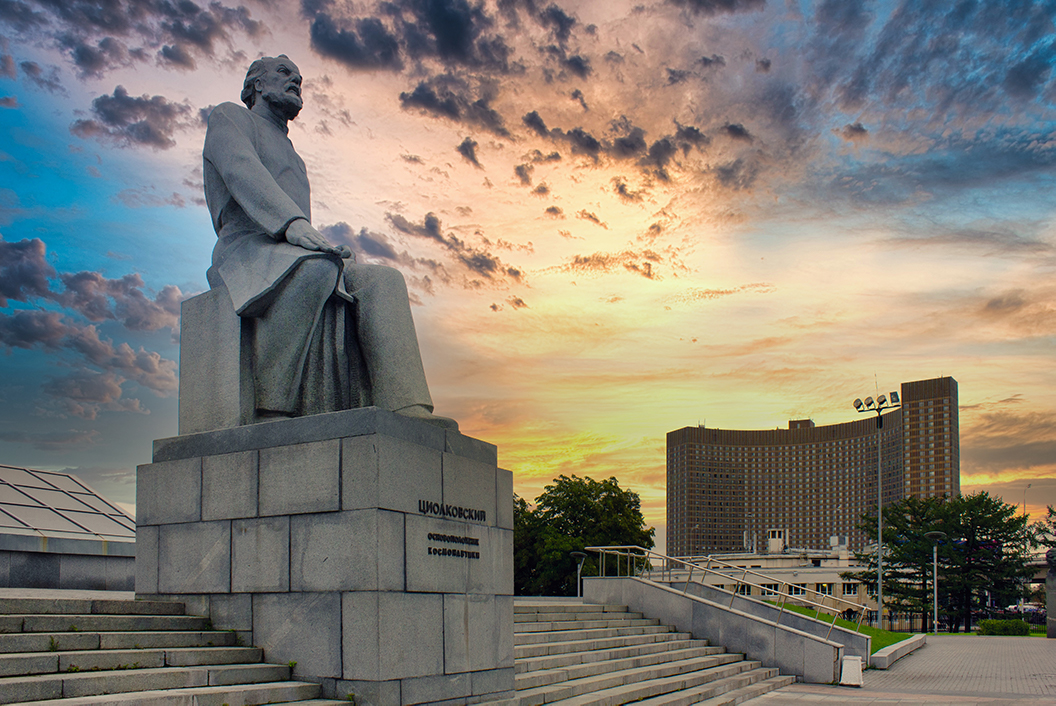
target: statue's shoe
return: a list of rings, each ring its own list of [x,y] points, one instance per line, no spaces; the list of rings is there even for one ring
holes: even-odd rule
[[[424,421],[431,424],[455,431],[458,431],[458,423],[454,419],[434,414],[421,405],[414,405],[395,411],[395,413],[404,416]]]

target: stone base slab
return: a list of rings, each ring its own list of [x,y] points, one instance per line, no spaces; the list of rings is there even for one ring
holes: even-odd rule
[[[268,662],[296,662],[295,677],[320,683],[328,697],[342,698],[351,691],[359,704],[469,703],[500,698],[513,690],[513,545],[512,474],[496,466],[495,447],[447,430],[372,408],[189,435],[155,442],[154,463],[138,467],[136,592],[139,597],[163,597],[184,600],[190,612],[209,616],[216,628],[237,631],[244,641],[263,648]]]

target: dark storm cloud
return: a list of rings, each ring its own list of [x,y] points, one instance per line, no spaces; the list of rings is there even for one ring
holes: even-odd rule
[[[421,224],[412,222],[399,214],[389,213],[385,216],[397,231],[436,242],[440,245],[462,266],[471,273],[492,280],[507,278],[517,281],[522,278],[522,270],[506,264],[498,257],[489,252],[483,247],[475,247],[453,234],[444,234],[440,219],[433,213],[427,213]],[[466,286],[475,286],[474,282]]]
[[[401,69],[402,65],[398,40],[377,18],[363,18],[350,23],[345,27],[339,27],[333,18],[326,14],[320,13],[312,21],[310,29],[311,45],[319,54],[336,60],[352,68],[378,68]]]
[[[478,143],[467,136],[455,149],[464,159],[478,168],[483,168],[477,157],[476,151]]]
[[[563,43],[567,42],[570,37],[572,28],[575,26],[576,22],[575,18],[566,14],[562,9],[552,3],[544,9],[539,15],[539,21],[542,26],[551,30],[554,36],[559,42]]]
[[[4,0],[0,4],[0,21],[30,40],[51,43],[65,50],[71,62],[83,76],[100,76],[110,69],[149,60],[155,47],[159,61],[173,66],[186,68],[194,66],[196,57],[215,57],[221,45],[231,46],[236,32],[252,38],[263,36],[266,29],[244,5],[230,5],[217,0],[200,5],[190,1],[147,0]]]
[[[767,0],[668,0],[669,3],[677,7],[683,8],[697,14],[704,15],[710,15],[759,10],[764,8]]]
[[[432,77],[419,83],[412,92],[402,92],[399,97],[403,109],[414,109],[435,116],[483,128],[496,135],[503,137],[510,136],[502,116],[490,105],[495,96],[496,88],[488,82],[479,82],[474,85],[463,79],[449,74]]]
[[[123,86],[117,86],[112,95],[102,95],[92,101],[93,119],[79,119],[70,126],[73,133],[84,138],[107,138],[123,146],[147,146],[157,149],[166,149],[175,145],[173,132],[186,126],[192,111],[188,104],[170,102],[162,96],[130,96]]]
[[[600,141],[581,127],[576,127],[566,133],[556,130],[556,134],[565,138],[571,146],[573,153],[585,155],[596,159],[602,151],[602,145]]]
[[[613,140],[610,152],[613,156],[619,159],[626,159],[636,157],[646,151],[647,147],[644,137],[645,133],[641,128],[636,127],[632,127],[627,130],[627,134]]]
[[[380,4],[377,16],[358,17],[336,12],[333,3],[302,0],[302,14],[312,21],[310,33],[313,49],[352,68],[379,68],[400,69],[405,58],[415,61],[431,59],[448,68],[461,67],[503,73],[511,70],[509,61],[512,51],[502,36],[494,31],[496,20],[487,13],[484,4],[471,4],[465,0],[394,0]]]

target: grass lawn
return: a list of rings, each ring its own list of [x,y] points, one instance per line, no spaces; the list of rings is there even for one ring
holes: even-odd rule
[[[836,625],[850,630],[856,630],[871,637],[871,655],[879,650],[909,638],[913,633],[893,632],[863,625],[859,628],[852,622],[837,618]],[[798,613],[830,623],[833,616],[818,611],[797,606],[785,605],[786,610]]]

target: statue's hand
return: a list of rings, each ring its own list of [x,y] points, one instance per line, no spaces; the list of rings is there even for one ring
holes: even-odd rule
[[[286,242],[313,251],[332,253],[342,258],[354,257],[349,248],[344,245],[336,246],[330,243],[323,234],[316,230],[306,219],[298,218],[290,223],[285,233]]]

